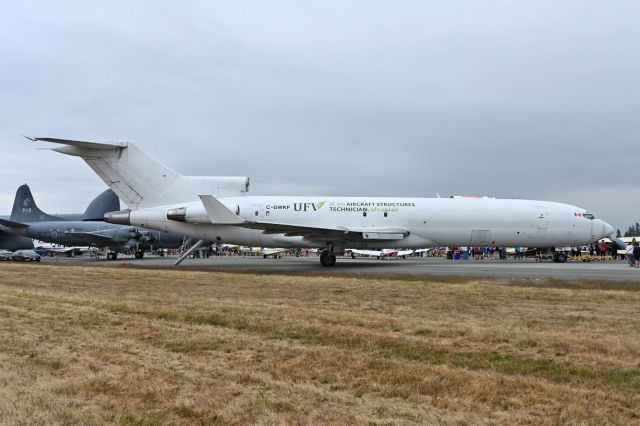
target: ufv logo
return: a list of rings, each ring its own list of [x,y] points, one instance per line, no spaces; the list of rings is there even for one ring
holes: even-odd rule
[[[326,203],[326,201],[320,201],[322,202],[314,203],[293,203],[294,211],[316,211],[322,208]]]

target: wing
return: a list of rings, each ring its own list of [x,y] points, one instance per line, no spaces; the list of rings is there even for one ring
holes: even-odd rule
[[[199,195],[210,219],[211,223],[231,225],[260,230],[267,234],[283,234],[289,237],[300,236],[308,240],[317,242],[336,241],[352,242],[357,241],[388,241],[401,240],[409,236],[409,230],[401,228],[352,228],[341,226],[318,226],[259,221],[252,221],[244,220],[211,195]]]
[[[4,219],[0,219],[0,224],[8,228],[25,228],[29,227],[29,225],[22,223],[16,222],[9,220]]]
[[[103,235],[98,233],[88,232],[76,232],[68,231],[64,233],[67,235],[72,236],[89,243],[98,246],[107,246],[114,243],[114,239],[108,236]]]

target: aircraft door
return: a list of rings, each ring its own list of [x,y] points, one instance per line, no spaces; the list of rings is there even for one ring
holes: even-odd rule
[[[538,208],[537,211],[536,224],[536,228],[539,230],[544,230],[548,229],[549,225],[549,214],[547,210],[542,208]]]
[[[492,242],[491,238],[492,234],[491,230],[472,230],[471,235],[470,246],[489,246]]]

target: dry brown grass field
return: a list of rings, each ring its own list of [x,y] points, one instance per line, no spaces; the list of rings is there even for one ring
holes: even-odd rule
[[[300,276],[96,267],[0,264],[0,424],[15,424],[335,424],[623,424],[640,423],[640,286],[632,284],[582,283],[488,279],[412,279]]]

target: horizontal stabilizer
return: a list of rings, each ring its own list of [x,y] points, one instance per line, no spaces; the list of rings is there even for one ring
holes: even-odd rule
[[[24,137],[32,141],[41,141],[55,143],[72,146],[77,148],[94,149],[113,149],[126,148],[128,145],[128,141],[106,141],[102,142],[96,141],[83,141],[63,139],[56,138],[42,137],[34,137],[26,136]]]
[[[27,224],[22,223],[4,219],[0,219],[0,224],[6,227],[11,228],[26,228],[30,226]]]

